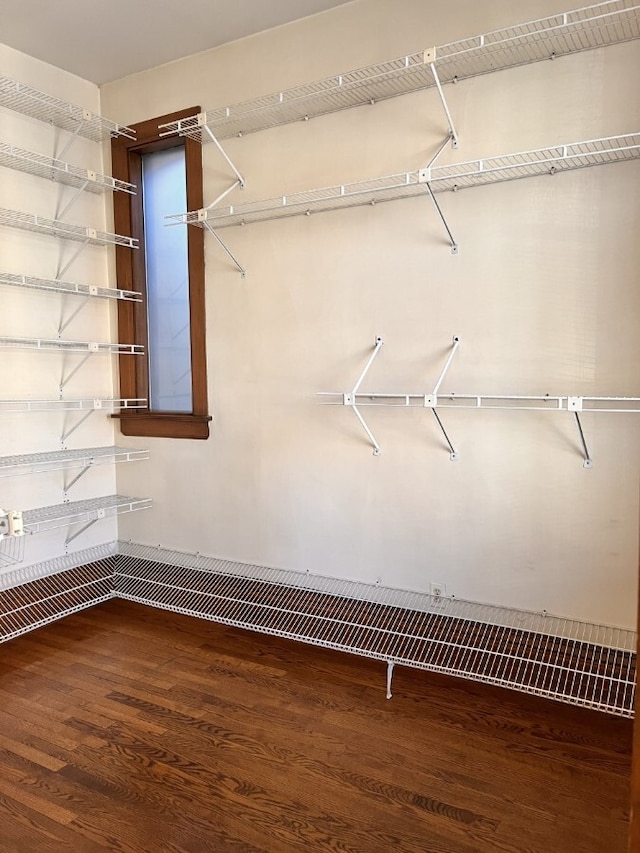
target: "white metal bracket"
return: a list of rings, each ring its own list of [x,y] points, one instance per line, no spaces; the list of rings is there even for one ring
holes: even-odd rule
[[[437,411],[438,403],[438,392],[447,373],[457,350],[460,344],[460,339],[457,335],[452,338],[452,348],[441,371],[431,394],[424,395],[424,407],[430,408],[445,440],[449,449],[451,462],[458,460],[458,454],[452,443]]]
[[[381,453],[381,449],[371,430],[364,419],[356,403],[358,391],[367,374],[384,343],[382,337],[376,336],[374,344],[374,348],[363,370],[357,380],[351,392],[343,394],[343,405],[350,407],[356,416],[373,446],[373,455],[378,457]]]
[[[457,149],[458,145],[458,138],[453,121],[443,89],[436,69],[437,51],[436,46],[424,51],[423,61],[429,66],[445,113],[448,125],[452,148]]]
[[[0,508],[0,541],[6,537],[20,537],[25,535],[22,512],[18,510],[4,509]]]
[[[242,266],[223,240],[204,218],[203,221],[204,226],[215,239],[240,272],[241,278],[246,278],[246,271]],[[199,211],[199,218],[203,211]]]
[[[583,451],[584,458],[583,465],[584,469],[589,469],[593,467],[593,463],[591,458],[589,452],[579,415],[579,413],[582,409],[583,398],[579,397],[567,397],[567,406],[569,411],[573,411]]]

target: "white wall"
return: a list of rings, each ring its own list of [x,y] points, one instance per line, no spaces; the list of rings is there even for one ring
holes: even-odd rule
[[[425,590],[435,580],[456,596],[625,626],[634,625],[638,546],[638,418],[632,415],[582,417],[595,467],[584,470],[575,423],[568,415],[531,412],[441,411],[460,458],[452,464],[429,411],[368,410],[369,420],[384,453],[375,459],[355,418],[345,407],[320,407],[315,392],[350,390],[379,333],[386,344],[363,390],[430,391],[455,333],[463,341],[442,391],[511,394],[640,395],[638,194],[629,189],[639,178],[637,162],[488,187],[439,197],[461,248],[457,258],[449,253],[442,228],[426,198],[226,230],[223,235],[249,272],[242,281],[212,240],[207,241],[207,322],[212,438],[207,442],[139,440],[154,453],[144,470],[144,488],[155,500],[154,512],[121,520],[121,536],[235,559]],[[556,2],[489,3],[360,0],[334,11],[107,85],[102,90],[102,111],[129,124],[193,104],[215,107],[564,9]],[[446,89],[462,144],[442,156],[445,163],[639,130],[640,104],[634,94],[640,58],[640,44],[630,43],[465,81]],[[429,160],[447,130],[436,92],[425,92],[229,141],[228,150],[248,180],[241,202],[418,168]],[[212,198],[232,180],[213,146],[205,147],[205,198]],[[139,469],[123,468],[117,473],[121,492],[140,491]]]
[[[78,304],[78,298],[0,285],[0,335],[39,338],[57,338],[61,315],[67,317]],[[0,357],[2,365],[0,399],[57,399],[61,377],[76,365],[83,356],[62,354],[4,349]],[[81,105],[94,112],[101,111],[97,86],[0,44],[0,72],[60,99]],[[0,229],[0,271],[9,273],[55,278],[61,253],[65,261],[79,245],[5,227]],[[72,413],[1,414],[0,419],[0,456],[60,450],[62,432],[73,425],[78,416]],[[0,206],[54,219],[60,202],[64,205],[75,190],[4,167],[0,175]],[[0,507],[27,509],[63,503],[64,479],[63,472],[0,479]],[[0,140],[49,157],[63,145],[67,135],[51,126],[7,109],[0,109]],[[66,398],[114,396],[110,356],[95,356],[80,370],[64,389]],[[87,341],[109,341],[112,330],[110,307],[102,300],[91,300],[61,336],[65,339]],[[66,280],[104,286],[107,282],[107,249],[89,247],[65,275]],[[71,449],[114,444],[114,426],[104,414],[92,414],[89,420],[69,437],[66,445]],[[27,538],[24,553],[24,565],[50,559],[65,553],[66,528]],[[115,471],[108,466],[90,470],[69,492],[68,499],[74,501],[115,492]],[[105,202],[101,196],[84,193],[67,217],[68,222],[105,229]],[[79,138],[64,156],[71,163],[100,171],[103,167],[101,146]],[[94,526],[68,546],[71,552],[115,539],[116,523],[108,520]],[[0,552],[0,572],[9,569]]]

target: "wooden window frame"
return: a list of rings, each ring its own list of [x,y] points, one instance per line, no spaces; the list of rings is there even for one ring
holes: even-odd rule
[[[131,125],[136,132],[136,139],[112,138],[112,173],[115,178],[135,184],[139,192],[134,196],[123,193],[114,193],[114,224],[116,233],[126,234],[139,239],[138,250],[116,247],[116,275],[118,288],[134,291],[142,295],[143,302],[118,301],[118,338],[121,343],[143,345],[145,354],[141,356],[119,356],[120,394],[122,398],[147,399],[147,408],[115,414],[124,435],[193,439],[208,439],[210,434],[209,426],[206,357],[204,230],[187,226],[192,380],[192,413],[157,412],[150,410],[146,276],[143,206],[141,188],[143,154],[178,147],[185,147],[187,210],[202,209],[203,203],[202,145],[194,140],[173,136],[160,138],[159,125],[194,115],[201,111],[198,106]]]

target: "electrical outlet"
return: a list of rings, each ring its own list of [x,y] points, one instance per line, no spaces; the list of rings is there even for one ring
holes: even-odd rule
[[[437,599],[444,597],[446,593],[446,584],[433,582],[430,585],[430,595]]]

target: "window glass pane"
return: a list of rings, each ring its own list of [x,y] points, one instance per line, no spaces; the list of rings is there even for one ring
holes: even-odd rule
[[[181,146],[143,155],[143,197],[148,313],[150,410],[160,412],[192,412],[190,319],[188,270],[187,227],[166,227],[164,217],[168,214],[187,210],[185,149]]]

